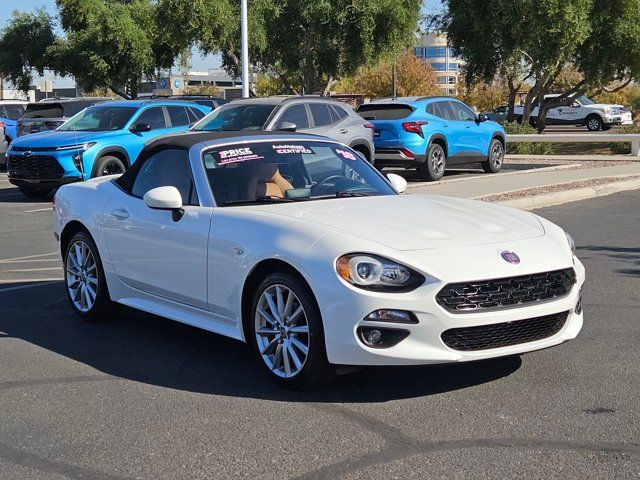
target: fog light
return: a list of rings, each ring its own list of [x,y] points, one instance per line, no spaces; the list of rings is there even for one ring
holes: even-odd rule
[[[376,329],[371,329],[373,330],[369,330],[364,333],[364,338],[367,344],[376,345],[380,343],[382,339],[382,333],[380,330]]]
[[[388,322],[393,323],[398,323],[417,324],[418,320],[414,313],[409,311],[386,309],[380,309],[369,314],[363,319],[367,321]]]
[[[397,344],[408,336],[410,332],[406,330],[383,328],[359,327],[357,332],[360,339],[367,347],[374,348],[387,348]]]

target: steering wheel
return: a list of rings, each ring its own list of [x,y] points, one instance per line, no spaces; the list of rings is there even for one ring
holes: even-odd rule
[[[334,187],[341,181],[348,180],[342,175],[333,174],[327,177],[322,180],[314,186],[314,192],[317,192],[319,190],[326,189],[330,187]],[[333,184],[328,184],[333,180]]]

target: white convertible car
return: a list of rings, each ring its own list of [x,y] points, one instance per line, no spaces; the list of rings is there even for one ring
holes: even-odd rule
[[[147,145],[131,168],[123,175],[99,178],[59,188],[54,203],[55,234],[64,262],[67,292],[72,308],[86,319],[109,316],[116,302],[250,343],[260,364],[276,380],[295,387],[313,386],[331,377],[337,365],[411,365],[469,361],[519,354],[560,344],[577,336],[583,324],[581,289],[586,275],[570,236],[559,227],[531,213],[482,202],[435,196],[401,195],[407,183],[397,175],[383,176],[351,149],[321,136],[266,133],[231,136],[223,132],[194,132],[159,138]]]

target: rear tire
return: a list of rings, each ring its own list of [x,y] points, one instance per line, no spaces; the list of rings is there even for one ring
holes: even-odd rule
[[[311,291],[301,280],[288,273],[272,273],[263,280],[256,290],[251,306],[249,322],[250,341],[258,362],[270,378],[282,386],[294,389],[309,389],[323,385],[334,377],[335,369],[327,359],[322,321],[319,309]]]
[[[100,177],[109,175],[120,174],[124,173],[126,169],[124,162],[117,157],[110,155],[105,155],[98,160],[95,165],[94,169],[94,173],[91,177]]]
[[[504,160],[504,148],[502,142],[496,138],[493,138],[490,144],[489,150],[489,154],[486,161],[482,162],[482,166],[483,170],[487,173],[496,173],[500,171],[502,167]]]
[[[21,193],[25,196],[29,198],[33,198],[42,199],[46,198],[50,193],[52,189],[50,188],[40,187],[22,186],[17,187]]]
[[[589,131],[599,131],[603,129],[603,123],[601,118],[597,115],[592,115],[586,118],[586,125]]]
[[[418,167],[418,171],[421,177],[426,181],[437,181],[441,179],[445,172],[446,166],[446,154],[442,146],[436,143],[432,143],[427,150],[426,157],[424,163]]]
[[[84,232],[77,232],[70,240],[64,252],[64,272],[67,298],[74,312],[81,318],[88,321],[109,320],[117,313],[117,304],[111,301],[100,257],[96,246],[91,236]]]

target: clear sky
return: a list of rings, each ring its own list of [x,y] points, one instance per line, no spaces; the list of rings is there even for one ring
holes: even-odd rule
[[[53,15],[56,13],[54,0],[0,0],[0,28],[3,28],[6,24],[14,10],[25,11],[31,11],[37,8],[41,7]],[[204,57],[194,50],[192,63],[194,70],[206,71],[211,68],[217,68],[221,65],[219,59],[215,56],[208,56]],[[439,8],[441,0],[424,0],[424,10],[430,13]],[[61,87],[70,86],[73,82],[69,80],[60,80],[56,79],[56,86]]]

